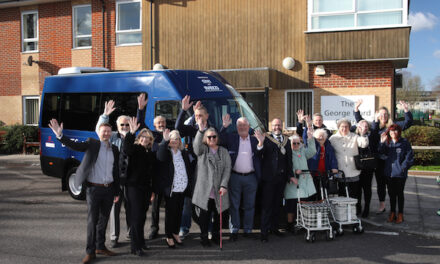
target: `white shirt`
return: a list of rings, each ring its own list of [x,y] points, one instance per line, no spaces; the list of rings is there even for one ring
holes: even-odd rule
[[[187,176],[185,164],[181,151],[179,149],[175,154],[173,150],[172,150],[171,150],[173,158],[174,170],[174,175],[172,188],[172,192],[175,192],[180,193],[184,192],[187,186],[188,182],[188,176]]]
[[[250,140],[250,136],[248,135],[244,140],[240,135],[239,138],[239,146],[236,160],[234,165],[233,170],[240,173],[248,173],[254,171],[253,164],[252,156],[253,156],[251,144]]]

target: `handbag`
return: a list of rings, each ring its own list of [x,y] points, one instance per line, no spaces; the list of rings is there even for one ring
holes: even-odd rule
[[[359,148],[359,154],[355,156],[354,155],[354,160],[356,168],[356,169],[361,170],[373,170],[376,168],[377,164],[376,158],[372,152],[369,147],[365,148]]]

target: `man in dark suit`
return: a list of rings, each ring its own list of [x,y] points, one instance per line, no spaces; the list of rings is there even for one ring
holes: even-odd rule
[[[261,176],[260,160],[257,154],[258,139],[249,134],[250,125],[248,120],[244,117],[238,118],[236,122],[237,129],[237,133],[231,133],[225,132],[231,123],[230,114],[226,114],[223,118],[223,126],[220,132],[220,144],[224,145],[228,150],[231,157],[232,172],[229,180],[228,193],[229,191],[230,206],[229,210],[230,214],[231,241],[236,241],[238,238],[238,232],[240,228],[240,205],[242,195],[243,197],[243,230],[245,235],[252,233],[255,207],[255,199],[258,186],[258,182]]]
[[[86,196],[88,209],[87,240],[86,255],[81,262],[85,263],[89,263],[96,258],[96,254],[111,256],[117,255],[113,252],[108,250],[105,246],[105,233],[110,213],[113,203],[119,201],[119,174],[118,163],[119,153],[118,148],[109,142],[112,133],[111,126],[107,123],[100,124],[98,132],[99,140],[93,138],[89,138],[84,142],[74,142],[62,134],[63,124],[59,125],[56,119],[52,119],[49,125],[59,141],[70,148],[77,151],[85,152],[83,159],[76,172],[75,179],[76,186],[87,186],[87,191]]]
[[[272,132],[267,134],[265,138],[261,135],[256,134],[257,138],[261,141],[260,137],[264,138],[263,146],[258,148],[262,163],[262,180],[261,184],[262,188],[262,204],[261,227],[261,242],[268,242],[268,233],[271,232],[276,235],[280,236],[282,235],[278,229],[278,225],[279,213],[284,193],[284,189],[288,181],[293,181],[292,158],[292,152],[290,142],[287,136],[283,135],[282,132],[283,123],[281,119],[275,118],[272,122]]]

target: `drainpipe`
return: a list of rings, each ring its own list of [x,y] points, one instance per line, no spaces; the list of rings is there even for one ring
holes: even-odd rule
[[[103,49],[103,68],[106,68],[105,49],[105,14],[106,8],[104,0],[101,0],[102,6],[102,31]]]
[[[150,0],[150,68],[152,71],[153,67],[153,4],[154,0]]]

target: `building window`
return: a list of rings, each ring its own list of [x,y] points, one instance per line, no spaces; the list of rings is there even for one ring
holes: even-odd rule
[[[296,113],[300,109],[304,110],[304,114],[311,116],[314,114],[313,101],[313,91],[309,90],[287,90],[286,93],[286,128],[295,128],[298,121]]]
[[[385,1],[381,0],[308,0],[309,7],[308,26],[309,31],[323,31],[340,30],[388,27],[407,26],[408,0],[389,0]]]
[[[91,23],[92,20],[91,15],[91,5],[79,5],[77,6],[73,6],[73,48],[88,48],[92,46]]]
[[[27,11],[22,13],[22,51],[25,52],[34,51],[38,51],[38,11]]]
[[[116,2],[116,45],[125,45],[140,44],[142,43],[141,20],[141,4],[140,0],[122,0]]]
[[[38,125],[39,117],[39,96],[25,96],[27,97],[23,97],[23,124],[26,125]]]

